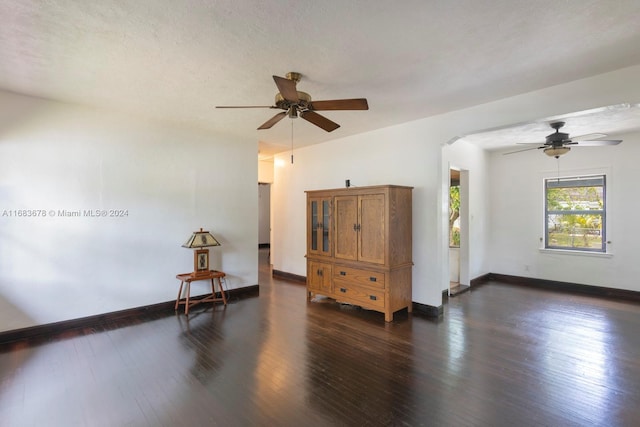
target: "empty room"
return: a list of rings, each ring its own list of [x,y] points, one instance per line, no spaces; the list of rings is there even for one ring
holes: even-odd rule
[[[640,420],[640,285],[637,159],[640,155],[640,3],[631,1],[363,1],[106,1],[96,2],[3,0],[0,6],[0,426],[344,425],[552,426],[626,426]]]

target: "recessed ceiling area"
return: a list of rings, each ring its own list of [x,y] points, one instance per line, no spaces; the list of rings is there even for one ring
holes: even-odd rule
[[[608,139],[617,135],[640,130],[640,104],[619,104],[577,112],[543,118],[534,122],[515,124],[507,127],[482,131],[460,137],[464,141],[481,147],[490,151],[504,150],[508,148],[512,150],[525,149],[517,144],[544,144],[546,136],[554,132],[549,124],[560,121],[566,122],[561,131],[568,133],[574,138],[584,135],[595,134],[593,139]]]
[[[573,81],[640,63],[640,1],[615,2],[598,0],[567,1],[547,0],[440,1],[408,0],[401,3],[365,0],[308,2],[296,0],[265,0],[260,2],[216,0],[184,3],[170,0],[144,0],[125,2],[114,0],[79,2],[75,0],[41,1],[3,0],[0,4],[0,89],[32,96],[98,107],[210,130],[226,137],[259,142],[261,154],[290,150],[292,137],[290,122],[260,132],[256,129],[274,113],[268,109],[220,110],[215,105],[270,105],[276,92],[272,78],[293,71],[303,74],[297,89],[312,94],[315,100],[367,97],[370,110],[327,112],[326,116],[342,126],[330,133],[301,120],[294,120],[293,141],[296,148],[403,123]],[[548,131],[534,126],[521,129],[510,137],[536,141]],[[567,128],[571,133],[592,132],[581,128],[568,121]],[[597,131],[612,134],[621,130],[599,126]]]

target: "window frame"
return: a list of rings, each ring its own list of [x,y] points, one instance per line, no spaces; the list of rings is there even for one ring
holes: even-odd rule
[[[541,249],[553,251],[569,251],[573,253],[607,254],[607,236],[609,232],[607,222],[608,199],[607,192],[607,173],[603,172],[587,175],[580,175],[551,178],[546,176],[543,181],[544,213],[544,237],[543,239],[544,247]],[[601,246],[596,248],[575,247],[551,245],[549,241],[549,215],[601,215]],[[548,208],[548,197],[547,192],[549,188],[559,188],[598,187],[601,185],[575,185],[575,183],[582,181],[586,183],[596,180],[602,181],[602,208],[597,210],[554,210],[550,211]],[[573,183],[573,185],[562,185],[548,186],[555,181],[559,183],[562,181],[569,183]]]

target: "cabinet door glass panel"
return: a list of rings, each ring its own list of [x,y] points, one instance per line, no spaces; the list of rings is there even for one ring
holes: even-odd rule
[[[318,201],[311,201],[311,241],[310,245],[313,252],[318,250]]]
[[[330,204],[328,200],[323,200],[322,204],[323,208],[323,217],[322,224],[323,222],[322,233],[322,252],[330,252],[330,242],[329,238],[330,224]]]
[[[331,256],[332,252],[332,246],[331,225],[332,215],[331,211],[332,207],[332,198],[311,198],[308,202],[308,245],[307,249],[309,254],[327,256]]]

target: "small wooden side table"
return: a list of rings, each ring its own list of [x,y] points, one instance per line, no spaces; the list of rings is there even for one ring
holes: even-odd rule
[[[226,296],[222,284],[222,280],[227,275],[223,272],[214,270],[195,273],[185,273],[176,275],[176,278],[181,281],[175,306],[175,310],[178,310],[179,305],[183,304],[185,307],[185,315],[189,314],[189,308],[197,304],[207,302],[217,302],[222,301],[226,307],[227,301]],[[211,285],[212,293],[202,298],[194,300],[190,300],[190,285],[192,281],[211,280]],[[217,281],[221,296],[220,298],[216,297],[215,284],[215,278]],[[185,292],[186,296],[185,300],[181,300],[183,290],[183,286],[186,282]]]

